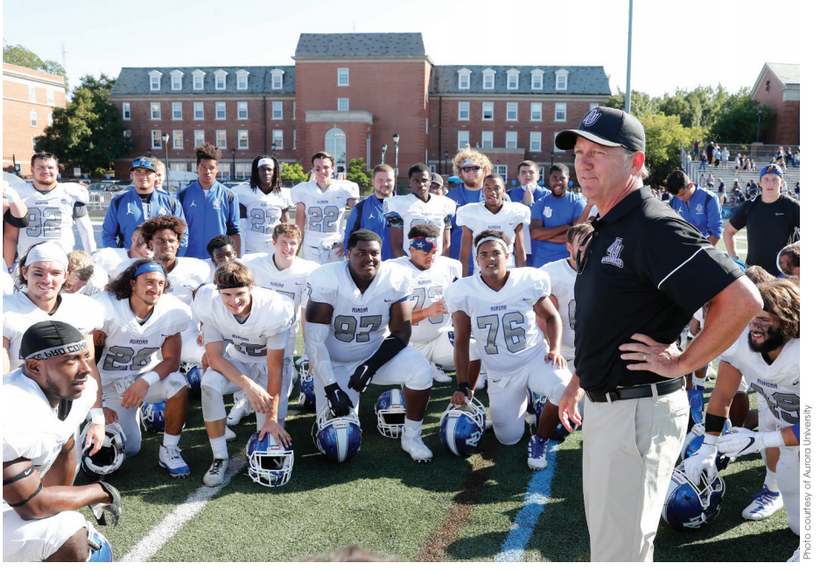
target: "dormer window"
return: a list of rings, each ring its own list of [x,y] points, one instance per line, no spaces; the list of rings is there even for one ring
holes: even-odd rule
[[[150,91],[159,91],[161,86],[161,78],[163,74],[156,70],[152,70],[154,71],[149,72],[150,86]]]
[[[494,90],[495,78],[495,74],[496,74],[495,70],[489,68],[483,71],[483,90]]]
[[[271,71],[272,78],[272,82],[271,89],[278,91],[283,90],[283,77],[284,73],[283,70],[275,69]]]
[[[512,69],[507,72],[507,90],[519,90],[519,77],[520,73],[519,70]]]
[[[471,70],[465,68],[458,70],[458,89],[462,90],[466,90],[470,89],[470,80]]]
[[[171,89],[174,91],[182,91],[182,80],[184,73],[178,70],[174,70],[171,74]]]
[[[568,71],[564,69],[556,71],[556,82],[555,89],[558,91],[563,91],[567,90],[568,76]]]
[[[205,72],[199,70],[195,70],[197,71],[192,72],[193,80],[193,90],[199,91],[204,89],[204,82]]]
[[[245,70],[239,70],[236,72],[237,86],[237,90],[248,90],[248,81],[249,73]]]
[[[539,91],[543,90],[543,80],[544,74],[543,70],[537,69],[531,71],[531,89]]]
[[[214,72],[215,82],[215,90],[226,90],[226,82],[227,72],[222,70],[218,70]]]

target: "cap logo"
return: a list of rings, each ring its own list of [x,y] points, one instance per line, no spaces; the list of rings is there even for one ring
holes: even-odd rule
[[[601,112],[595,108],[587,113],[583,119],[582,124],[586,126],[590,126],[594,124],[601,116]]]

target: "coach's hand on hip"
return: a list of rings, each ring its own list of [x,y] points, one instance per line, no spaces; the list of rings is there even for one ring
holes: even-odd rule
[[[620,356],[624,360],[628,360],[636,362],[627,365],[628,369],[634,371],[650,371],[667,378],[680,377],[690,372],[683,371],[680,363],[681,351],[675,343],[663,344],[654,340],[646,335],[637,333],[630,337],[634,342],[622,344],[618,348],[625,353]]]

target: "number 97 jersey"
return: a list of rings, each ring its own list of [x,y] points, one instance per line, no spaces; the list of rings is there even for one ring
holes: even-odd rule
[[[20,195],[27,208],[29,225],[19,230],[18,251],[22,256],[31,246],[45,241],[56,242],[67,252],[74,250],[75,239],[73,231],[73,220],[88,213],[85,206],[89,199],[88,191],[81,185],[74,183],[59,183],[51,191],[44,193],[38,191],[29,183]]]

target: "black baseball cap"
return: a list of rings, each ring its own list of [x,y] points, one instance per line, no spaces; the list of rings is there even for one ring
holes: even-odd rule
[[[583,117],[578,128],[561,131],[556,138],[555,143],[558,148],[564,150],[572,150],[575,146],[577,135],[597,144],[608,147],[622,146],[633,151],[645,152],[646,140],[643,126],[635,117],[621,110],[612,108],[599,106],[591,110]]]

